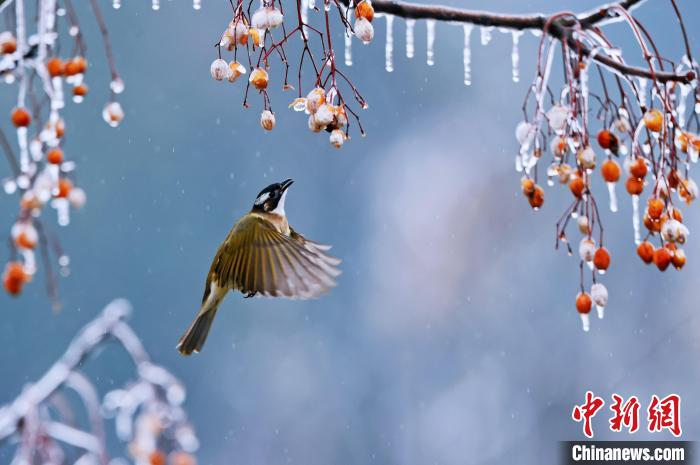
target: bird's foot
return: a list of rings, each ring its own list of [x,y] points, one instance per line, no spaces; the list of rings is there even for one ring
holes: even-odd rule
[[[243,297],[245,298],[249,298],[254,297],[257,293],[257,291],[251,291],[253,292],[249,292]]]

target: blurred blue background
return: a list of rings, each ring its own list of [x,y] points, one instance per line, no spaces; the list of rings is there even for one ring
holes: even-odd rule
[[[88,194],[88,204],[59,235],[72,262],[70,278],[60,280],[64,311],[52,314],[40,274],[19,300],[0,295],[1,404],[12,400],[27,382],[37,379],[64,349],[77,330],[114,297],[125,296],[134,304],[133,325],[153,358],[173,371],[188,387],[187,409],[201,439],[200,463],[403,464],[552,464],[558,452],[557,441],[581,438],[581,426],[570,419],[571,409],[589,389],[609,400],[610,393],[640,397],[645,408],[650,395],[677,392],[683,397],[682,417],[685,440],[700,436],[700,388],[698,293],[700,271],[699,220],[695,206],[685,212],[691,233],[684,272],[659,272],[643,265],[635,255],[629,197],[621,195],[620,213],[602,213],[614,264],[603,280],[611,293],[605,320],[593,319],[591,333],[583,334],[574,305],[578,282],[577,260],[554,250],[554,224],[571,197],[561,186],[546,189],[545,208],[534,213],[523,199],[513,161],[517,148],[513,130],[521,117],[520,105],[533,75],[538,38],[527,32],[520,40],[522,82],[511,82],[511,35],[494,31],[491,43],[481,46],[478,29],[472,33],[472,87],[463,86],[461,25],[437,24],[434,67],[426,66],[426,22],[416,23],[416,58],[405,58],[404,20],[394,21],[395,72],[384,72],[384,18],[375,19],[376,37],[370,46],[353,43],[353,65],[347,71],[370,105],[361,115],[368,137],[353,136],[339,152],[329,146],[327,136],[309,133],[305,116],[285,108],[294,95],[279,91],[281,67],[273,60],[271,95],[278,126],[269,134],[259,128],[260,99],[253,95],[248,111],[241,107],[244,83],[217,83],[208,76],[216,41],[230,19],[229,2],[205,0],[201,11],[194,12],[189,1],[163,1],[159,12],[151,11],[150,2],[125,0],[118,12],[102,1],[118,67],[127,87],[120,99],[127,117],[117,131],[108,127],[99,116],[108,95],[109,78],[99,35],[86,3],[76,2],[88,42],[90,96],[82,105],[66,105],[66,155],[78,162],[78,180]],[[174,346],[198,309],[211,257],[235,220],[249,209],[260,188],[286,178],[295,179],[286,207],[292,226],[312,239],[331,244],[343,261],[339,287],[319,300],[304,302],[227,297],[202,354],[183,359]],[[669,1],[649,1],[635,13],[654,34],[664,55],[676,60],[684,53]],[[594,0],[464,2],[450,5],[517,13],[563,10],[583,11],[599,4]],[[104,389],[127,378],[132,369],[121,352],[107,351],[87,368]],[[680,0],[694,45],[698,43],[699,2]],[[625,57],[640,64],[632,36],[620,25],[612,25],[608,33],[628,49]],[[16,197],[1,196],[0,231],[8,231],[16,215]],[[608,431],[605,411],[594,422],[597,439],[627,439]],[[2,108],[12,108],[16,88],[3,88]],[[671,437],[641,431],[629,439]],[[342,55],[342,32],[337,26],[334,38]],[[599,181],[597,195],[607,200],[606,188]],[[0,450],[0,463],[9,461],[9,454]]]

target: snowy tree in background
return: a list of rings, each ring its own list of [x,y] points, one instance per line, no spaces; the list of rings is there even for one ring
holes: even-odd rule
[[[185,397],[185,388],[171,373],[151,361],[137,336],[125,321],[131,310],[130,304],[123,300],[115,300],[92,322],[87,325],[70,344],[64,355],[37,382],[27,385],[20,396],[8,405],[0,407],[0,447],[15,447],[15,453],[11,465],[62,465],[66,464],[87,465],[115,465],[129,463],[140,465],[197,465],[193,453],[198,449],[199,443],[182,407]],[[136,370],[136,379],[122,387],[113,389],[101,401],[95,384],[82,371],[82,366],[110,343],[117,343],[128,355]],[[111,459],[106,444],[104,423],[106,419],[114,419],[117,437],[128,445],[128,454],[134,462],[127,462],[123,459]],[[88,420],[86,425],[81,424],[83,416]],[[71,400],[73,393],[77,396],[78,402]]]

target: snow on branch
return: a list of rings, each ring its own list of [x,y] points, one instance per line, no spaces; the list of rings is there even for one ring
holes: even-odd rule
[[[12,465],[31,465],[37,463],[56,465],[72,463],[83,465],[97,464],[106,465],[109,461],[103,425],[105,418],[114,418],[118,438],[129,444],[129,453],[136,464],[155,465],[169,463],[173,465],[195,465],[193,454],[198,447],[198,441],[182,407],[185,397],[185,388],[169,371],[151,362],[139,339],[124,319],[131,313],[131,305],[126,300],[115,300],[77,335],[61,358],[36,382],[27,386],[13,402],[0,408],[0,447],[14,441],[18,443]],[[80,371],[86,361],[97,354],[103,346],[114,341],[121,346],[134,364],[136,371],[136,380],[107,393],[101,403],[94,383]],[[76,411],[65,395],[68,391],[76,394],[87,414],[88,424],[83,427],[75,422]]]

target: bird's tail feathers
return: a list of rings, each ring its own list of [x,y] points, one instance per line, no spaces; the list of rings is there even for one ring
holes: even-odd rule
[[[205,342],[216,314],[220,301],[216,300],[212,305],[205,305],[199,312],[190,326],[180,339],[176,348],[181,354],[186,356],[200,352]]]

